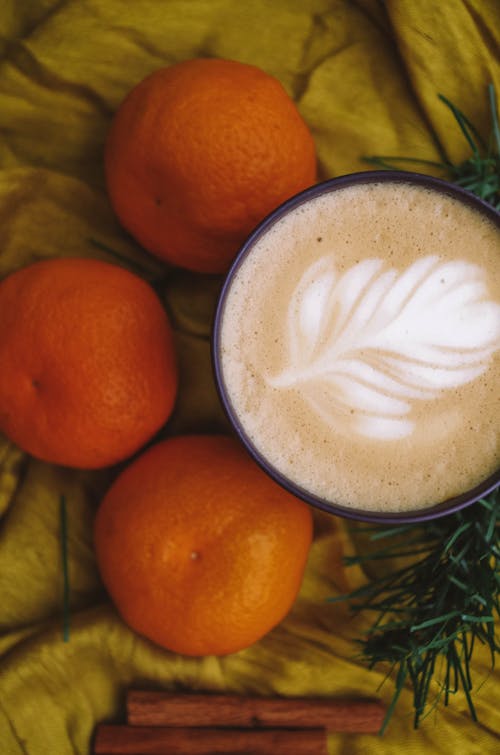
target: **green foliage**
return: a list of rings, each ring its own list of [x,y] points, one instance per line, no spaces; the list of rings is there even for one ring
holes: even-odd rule
[[[495,90],[493,84],[489,84],[488,91],[492,122],[490,138],[486,144],[475,127],[460,110],[443,95],[439,95],[439,99],[451,110],[471,150],[471,157],[459,164],[454,164],[443,154],[441,162],[426,161],[417,158],[389,156],[376,156],[364,158],[366,162],[380,168],[397,168],[404,164],[420,166],[424,169],[428,165],[443,170],[443,177],[449,179],[493,205],[496,209],[500,209],[500,131]]]
[[[348,596],[354,611],[374,611],[378,614],[365,639],[361,640],[362,654],[371,667],[380,662],[389,662],[396,673],[396,690],[384,724],[385,729],[403,686],[408,679],[413,687],[415,729],[426,712],[431,680],[436,677],[439,690],[432,707],[442,700],[447,706],[450,696],[461,688],[465,693],[472,719],[477,720],[471,693],[472,681],[470,662],[476,641],[485,644],[490,648],[492,668],[495,663],[495,656],[500,650],[499,638],[495,634],[495,618],[500,616],[499,586],[500,582],[500,495],[497,491],[488,497],[456,513],[419,525],[408,525],[384,530],[374,527],[366,527],[373,541],[381,542],[381,548],[365,556],[356,556],[347,560],[347,565],[364,564],[372,559],[385,560],[389,566],[391,559],[409,558],[407,564],[368,584]]]

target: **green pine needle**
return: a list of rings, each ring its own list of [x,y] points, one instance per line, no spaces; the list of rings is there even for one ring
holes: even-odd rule
[[[489,647],[493,669],[496,654],[500,652],[500,638],[495,634],[494,621],[500,614],[500,495],[498,490],[488,497],[454,514],[426,523],[397,528],[396,537],[392,530],[373,529],[374,538],[382,547],[371,556],[349,558],[347,564],[364,563],[374,558],[390,561],[406,554],[406,546],[401,544],[405,534],[425,545],[425,554],[348,595],[353,612],[374,611],[378,614],[365,638],[361,640],[362,656],[371,668],[381,662],[390,663],[397,671],[393,701],[387,713],[382,732],[386,728],[402,689],[409,678],[413,688],[415,729],[426,714],[432,681],[437,681],[438,692],[432,708],[442,699],[446,706],[450,697],[460,689],[464,691],[471,717],[476,721],[476,713],[471,694],[473,684],[470,663],[476,641]]]
[[[353,612],[370,611],[376,614],[367,636],[359,641],[362,657],[371,669],[379,663],[391,664],[388,677],[395,673],[395,689],[381,732],[385,731],[404,686],[409,682],[413,691],[414,728],[441,702],[446,706],[459,690],[463,690],[472,720],[477,720],[472,694],[474,681],[470,666],[473,652],[478,643],[489,648],[492,670],[500,650],[500,640],[495,630],[495,620],[500,617],[500,495],[498,491],[459,512],[422,524],[413,524],[383,529],[370,526],[359,527],[358,531],[369,533],[371,541],[381,545],[376,552],[344,559],[347,565],[386,561],[389,568],[393,559],[408,558],[407,565],[387,570],[387,574],[350,594],[333,600],[349,600]],[[488,90],[492,124],[490,139],[485,143],[474,126],[458,108],[441,94],[440,99],[452,112],[472,152],[470,159],[456,165],[444,158],[441,163],[410,158],[377,156],[365,159],[379,168],[394,168],[401,162],[442,168],[444,176],[500,209],[500,131],[495,90],[491,83]]]
[[[66,499],[64,495],[60,495],[60,525],[61,553],[63,580],[63,641],[68,643],[70,634],[70,587],[69,576],[68,553],[68,538],[67,515]]]
[[[460,129],[472,152],[471,157],[459,164],[454,164],[444,156],[441,162],[432,161],[409,157],[389,156],[375,156],[363,158],[366,162],[379,168],[388,169],[396,169],[401,163],[412,165],[429,166],[441,169],[445,178],[452,181],[478,196],[500,210],[500,130],[495,89],[492,83],[488,87],[488,95],[491,114],[491,134],[487,144],[482,138],[475,127],[460,110],[443,95],[438,95],[440,100],[450,109]]]

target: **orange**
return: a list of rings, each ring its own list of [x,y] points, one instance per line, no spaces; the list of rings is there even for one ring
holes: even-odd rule
[[[169,650],[188,655],[228,654],[250,646],[281,621],[290,609],[299,590],[312,536],[312,517],[309,507],[278,486],[257,466],[235,440],[222,436],[183,436],[173,438],[150,447],[119,476],[103,500],[95,521],[95,546],[102,579],[123,619],[132,629]]]
[[[142,279],[120,267],[95,260],[68,258],[39,262],[14,272],[0,283],[0,430],[27,452],[46,461],[78,468],[96,468],[112,464],[133,454],[163,425],[172,410],[177,382],[171,329],[164,310],[154,291]]]
[[[255,66],[223,59],[193,59],[153,72],[130,92],[118,110],[108,136],[105,157],[108,190],[113,206],[123,225],[146,249],[171,263],[199,272],[221,273],[227,269],[238,248],[255,225],[284,200],[314,183],[316,176],[315,148],[311,134],[293,102],[279,81]]]

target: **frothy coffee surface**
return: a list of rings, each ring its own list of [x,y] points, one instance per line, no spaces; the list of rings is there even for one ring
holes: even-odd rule
[[[498,468],[500,460],[500,230],[491,222],[465,204],[438,191],[408,184],[377,183],[346,187],[307,201],[274,224],[256,243],[238,269],[225,301],[220,335],[223,382],[237,418],[254,447],[271,466],[304,489],[330,502],[371,511],[407,511],[430,506],[474,487]]]

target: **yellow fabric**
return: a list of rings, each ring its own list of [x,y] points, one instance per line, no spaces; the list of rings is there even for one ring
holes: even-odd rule
[[[126,92],[153,69],[190,57],[220,56],[257,64],[280,79],[297,102],[315,137],[322,178],[363,169],[362,154],[399,154],[438,159],[438,144],[455,160],[469,156],[466,144],[436,93],[448,95],[486,134],[488,119],[486,85],[492,80],[500,93],[500,7],[497,0],[249,0],[4,0],[0,5],[0,276],[41,257],[87,255],[125,264],[157,283],[175,324],[182,375],[178,404],[166,432],[173,433],[227,429],[212,381],[208,339],[218,279],[168,270],[146,255],[117,225],[104,190],[102,152],[109,120]],[[370,617],[352,619],[345,604],[329,604],[326,599],[361,583],[366,577],[356,569],[344,570],[341,557],[357,548],[342,521],[316,513],[316,534],[301,594],[288,618],[250,649],[224,658],[187,659],[162,650],[131,633],[117,616],[99,582],[92,545],[91,528],[95,509],[115,470],[83,474],[33,461],[5,440],[0,442],[0,755],[63,755],[88,753],[95,723],[122,718],[124,689],[130,685],[177,689],[289,695],[375,695],[388,669],[367,670],[357,658],[355,643]],[[475,702],[482,725],[471,722],[463,695],[456,695],[450,707],[430,715],[417,733],[412,730],[411,691],[405,689],[391,726],[383,738],[345,735],[330,736],[331,754],[455,753],[491,755],[500,751],[500,678],[490,673],[487,653],[479,647],[474,658]],[[63,642],[59,502],[62,493],[68,501],[71,608],[70,642]],[[389,680],[378,693],[388,702],[394,686]]]

